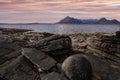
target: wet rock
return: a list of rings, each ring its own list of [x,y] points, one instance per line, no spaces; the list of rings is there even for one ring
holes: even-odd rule
[[[68,36],[62,35],[54,35],[52,36],[51,36],[41,40],[37,43],[31,46],[32,47],[34,47],[44,52],[47,52],[52,55],[61,55],[69,52],[71,48],[72,44],[71,40]]]
[[[62,69],[66,76],[71,80],[90,80],[91,78],[92,71],[90,62],[84,57],[82,55],[78,54],[76,55],[74,55],[69,57],[64,61],[62,65]]]
[[[55,66],[56,62],[54,59],[42,52],[37,50],[34,48],[23,48],[22,50],[22,54],[35,65],[38,69],[39,70],[46,70],[44,71],[48,70],[54,66]]]

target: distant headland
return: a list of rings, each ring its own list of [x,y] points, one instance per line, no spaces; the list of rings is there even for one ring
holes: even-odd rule
[[[59,24],[120,24],[120,22],[118,20],[114,19],[110,20],[105,18],[95,19],[79,19],[72,17],[68,16],[64,18],[58,22],[56,23]]]

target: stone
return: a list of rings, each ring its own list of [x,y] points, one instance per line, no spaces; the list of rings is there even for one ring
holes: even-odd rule
[[[60,74],[56,72],[52,72],[50,73],[41,75],[40,78],[41,76],[41,80],[58,80],[60,78]]]
[[[10,64],[5,66],[1,68],[0,69],[0,75],[1,73],[0,77],[4,79],[2,80],[35,80],[36,78],[37,73],[35,71],[31,66],[34,66],[30,64],[29,61],[28,61],[23,57],[25,56],[20,55],[22,56],[20,56],[14,60],[10,62]],[[39,78],[38,80],[40,80]]]
[[[41,80],[70,80],[66,77],[65,76],[65,75],[61,73],[62,74],[55,72],[50,72],[52,73],[44,74],[40,74]]]
[[[92,68],[94,71],[95,72],[101,77],[101,80],[120,80],[120,75],[119,77],[120,73],[120,67],[119,69],[115,67],[113,67],[102,58],[98,57],[94,55],[88,54],[90,55],[86,55],[86,57],[90,62],[92,66]]]
[[[120,31],[116,31],[116,37],[120,38]]]
[[[38,49],[39,50],[44,51],[42,52],[47,52],[52,55],[61,55],[69,52],[72,46],[72,43],[70,37],[63,35],[52,35],[52,36],[45,38],[39,41],[35,44],[29,47],[33,47]]]
[[[21,40],[17,40],[13,37],[8,35],[0,35],[0,65],[4,65],[2,64],[6,63],[6,61],[12,60],[16,58],[20,55],[21,55],[21,46],[22,48],[25,44],[25,42]]]
[[[50,69],[55,66],[56,62],[54,59],[42,52],[37,50],[38,49],[32,48],[23,48],[22,50],[22,54],[35,65],[38,69],[39,70],[45,70],[46,71]]]
[[[72,56],[71,56],[66,59],[63,63],[62,66],[62,70],[65,74],[70,80],[90,80],[91,79],[92,71],[91,64],[90,63],[86,58],[79,54],[77,54]]]

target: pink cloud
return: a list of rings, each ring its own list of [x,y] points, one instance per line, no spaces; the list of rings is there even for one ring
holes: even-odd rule
[[[119,19],[120,15],[119,16],[120,10],[120,5],[119,7],[120,1],[118,0],[68,0],[70,1],[66,0],[0,0],[0,18],[2,17],[3,19],[3,15],[8,17],[5,19],[11,19],[10,15],[9,14],[10,12],[12,17],[17,18],[17,16],[23,17],[24,19],[24,17],[29,18],[32,16],[38,17],[41,16],[45,16],[49,17],[53,16],[53,19],[52,21],[56,21],[54,19],[59,19],[57,18],[63,17],[68,15],[71,16],[80,17],[84,18],[88,17],[88,18],[92,16],[92,17],[96,18],[97,17],[102,17],[104,16],[112,18],[113,17],[114,19],[114,17],[118,19]],[[26,14],[31,15],[27,17],[27,15],[25,16],[22,14]],[[47,18],[46,18],[46,21],[50,20]],[[38,21],[42,21],[43,19],[41,18],[42,19]],[[114,15],[110,16],[112,15],[110,14],[116,14]],[[31,18],[34,19],[36,18]],[[44,22],[45,20],[45,18],[44,20]],[[7,14],[4,14],[5,13]]]

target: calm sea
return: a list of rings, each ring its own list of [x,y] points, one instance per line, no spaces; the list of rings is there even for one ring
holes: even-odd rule
[[[31,29],[35,31],[36,32],[44,32],[55,33],[64,34],[68,34],[76,32],[89,32],[87,33],[92,32],[114,32],[120,30],[120,25],[91,25],[93,24],[88,25],[84,24],[85,25],[81,25],[67,24],[5,24],[7,25],[3,24],[5,25],[0,25],[0,28],[11,28],[26,29]]]

